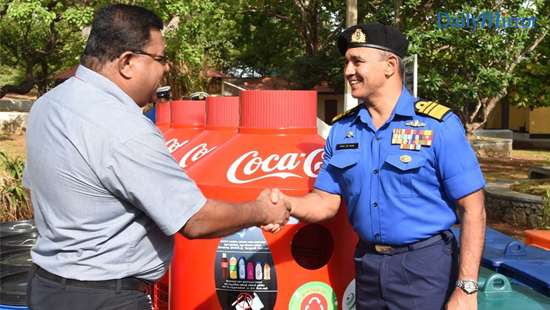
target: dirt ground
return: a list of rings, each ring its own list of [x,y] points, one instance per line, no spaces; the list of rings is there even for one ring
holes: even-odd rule
[[[0,134],[0,150],[5,152],[11,157],[15,156],[19,156],[25,159],[25,139],[24,135],[8,135],[10,136]]]

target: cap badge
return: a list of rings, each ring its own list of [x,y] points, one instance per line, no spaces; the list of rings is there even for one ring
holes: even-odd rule
[[[351,37],[351,43],[366,43],[367,39],[365,32],[364,34],[361,28],[357,28],[354,32]]]
[[[346,138],[353,138],[354,136],[353,132],[352,131],[348,131],[346,134]]]

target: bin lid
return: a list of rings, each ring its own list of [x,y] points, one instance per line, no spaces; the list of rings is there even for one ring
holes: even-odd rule
[[[528,260],[512,260],[504,262],[501,267],[502,272],[519,280],[540,292],[549,296],[550,296],[550,252],[546,251],[548,254],[546,259]]]
[[[544,259],[550,260],[550,252],[538,248],[527,246],[522,242],[499,232],[493,229],[487,228],[484,249],[481,264],[488,267],[498,270],[503,263],[511,261],[524,261]],[[458,228],[453,228],[452,230],[456,237],[459,238],[460,232]]]

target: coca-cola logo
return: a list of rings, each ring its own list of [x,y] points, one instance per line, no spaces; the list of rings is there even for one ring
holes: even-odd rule
[[[320,148],[314,150],[308,154],[302,153],[270,154],[264,158],[260,156],[258,151],[253,150],[243,154],[232,163],[227,172],[226,176],[229,182],[236,184],[244,184],[271,177],[277,177],[283,179],[292,177],[303,178],[303,174],[299,174],[293,171],[300,167],[305,176],[314,178],[317,177],[317,172],[322,164],[322,156],[319,155],[324,151]],[[252,176],[262,173],[263,174],[256,177]]]
[[[213,151],[218,146],[214,146],[210,148],[208,148],[208,143],[202,143],[190,149],[187,153],[183,155],[179,162],[179,167],[183,168],[187,167],[191,162],[195,162],[207,154]]]
[[[180,142],[179,141],[177,138],[173,138],[166,141],[165,144],[171,154],[175,152],[177,150],[185,145],[190,141],[188,140],[184,140]]]

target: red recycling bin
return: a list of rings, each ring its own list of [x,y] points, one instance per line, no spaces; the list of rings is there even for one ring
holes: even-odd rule
[[[166,131],[170,128],[170,123],[171,119],[170,114],[170,103],[171,102],[167,101],[156,102],[155,109],[156,125],[163,134]]]
[[[320,224],[306,224],[293,219],[277,234],[264,233],[257,227],[245,229],[228,237],[206,240],[188,240],[177,234],[175,254],[171,269],[170,309],[334,309],[353,300],[352,282],[354,275],[353,252],[357,239],[348,221],[344,206],[334,219]],[[316,134],[316,113],[317,97],[315,91],[242,91],[240,95],[241,107],[239,134],[187,169],[187,173],[198,185],[206,197],[233,202],[240,202],[255,199],[262,189],[277,187],[289,195],[303,195],[311,190],[322,161],[324,140]]]
[[[239,97],[234,96],[222,97],[211,97],[206,98],[206,129],[196,136],[187,144],[172,153],[172,155],[179,164],[181,168],[187,169],[201,158],[210,153],[237,134],[237,130],[239,123]]]
[[[186,144],[204,129],[205,121],[205,101],[181,100],[174,100],[169,103],[163,102],[157,104],[157,109],[160,105],[164,117],[168,116],[171,120],[170,128],[163,130],[157,121],[157,125],[165,137],[165,143],[170,152],[172,153]],[[169,273],[167,273],[154,285],[152,293],[152,301],[155,310],[167,310],[169,303]],[[163,125],[166,118],[161,118],[161,122]],[[171,108],[166,112],[166,107]]]
[[[170,128],[164,132],[165,142],[166,145],[171,154],[188,143],[192,138],[204,130],[206,114],[205,107],[205,101],[191,100],[173,100],[170,105],[171,123]]]

